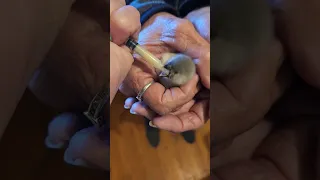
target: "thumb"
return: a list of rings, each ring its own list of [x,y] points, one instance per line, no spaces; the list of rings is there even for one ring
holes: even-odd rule
[[[119,9],[114,11],[110,17],[110,34],[112,38],[112,40],[115,44],[120,45],[124,44],[127,39],[131,36],[133,36],[136,40],[141,27],[140,20],[140,15],[138,11],[134,7],[130,6],[124,6]]]

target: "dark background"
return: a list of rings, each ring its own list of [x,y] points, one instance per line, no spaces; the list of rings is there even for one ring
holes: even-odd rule
[[[55,179],[63,180],[88,180],[109,179],[109,173],[97,170],[77,167],[66,164],[63,159],[64,150],[50,150],[45,147],[44,142],[47,132],[47,126],[48,124],[55,114],[56,113],[46,106],[37,101],[35,97],[27,90],[19,104],[13,117],[12,118],[0,143],[0,180],[57,180]]]

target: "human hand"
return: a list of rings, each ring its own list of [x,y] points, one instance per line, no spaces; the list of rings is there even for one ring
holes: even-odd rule
[[[205,39],[209,42],[210,42],[210,6],[206,7],[204,7],[193,11],[188,14],[185,18],[189,20],[194,26],[199,34]]]
[[[191,107],[193,112],[193,110],[201,108],[209,103],[194,106],[195,102],[194,97],[199,90],[198,84],[198,74],[184,86],[172,88],[166,90],[161,84],[155,83],[150,86],[143,96],[143,102],[138,102],[133,98],[128,98],[125,103],[125,107],[129,109],[133,113],[144,116],[153,121],[154,125],[161,129],[165,129],[170,131],[179,132],[199,127],[207,120],[208,112],[203,114],[188,113]],[[204,58],[208,62],[210,58],[209,43],[199,35],[193,26],[188,20],[179,18],[167,13],[158,13],[152,17],[143,25],[141,33],[139,35],[139,43],[158,57],[161,58],[163,54],[178,51],[192,57],[197,62],[198,66],[206,64],[201,62]],[[157,78],[157,74],[154,69],[149,66],[143,60],[139,59],[134,63],[127,77],[120,89],[121,92],[128,96],[134,96],[148,83]],[[207,87],[210,86],[210,82],[207,82]],[[186,117],[191,117],[189,122]],[[206,76],[200,73],[199,76]],[[179,118],[183,118],[182,122]],[[162,117],[157,116],[162,114]]]
[[[36,95],[41,100],[55,107],[61,108],[62,110],[77,109],[83,110],[86,104],[90,102],[92,97],[105,85],[109,86],[109,33],[102,27],[108,27],[108,21],[105,14],[108,10],[100,7],[107,7],[104,1],[78,1],[75,7],[76,11],[71,12],[67,21],[49,54],[48,59],[35,76],[29,87]],[[68,144],[64,157],[65,161],[70,164],[84,166],[97,167],[105,170],[109,170],[109,146],[107,142],[109,135],[107,129],[97,129],[82,122],[89,122],[88,120],[74,113],[64,113],[54,118],[50,124],[48,130],[48,136],[46,139],[46,145],[50,148],[63,148]],[[112,26],[119,29],[124,28],[124,31],[111,32],[114,42],[121,45],[121,37],[130,36],[140,29],[139,13],[131,7],[123,7],[125,1],[110,1]],[[119,46],[114,43],[111,43],[110,51],[112,52],[110,64],[115,68],[124,68],[111,74],[111,79],[117,80],[110,82],[110,92],[116,92],[117,86],[130,68],[133,58],[128,49]],[[125,13],[129,13],[131,18],[130,23],[133,23],[129,29],[123,26],[129,24],[121,20],[125,17]],[[80,98],[83,102],[82,104],[78,103]],[[119,66],[122,63],[128,66]],[[113,21],[117,18],[118,22]]]
[[[112,42],[110,42],[110,53],[110,67],[111,65],[110,72],[110,103],[111,103],[118,90],[121,83],[122,83],[130,69],[133,62],[133,58],[131,54],[129,49],[124,44],[130,36],[136,39],[138,38],[138,34],[140,30],[141,26],[140,21],[140,15],[138,11],[134,7],[130,6],[124,6],[126,1],[114,1],[116,0],[110,2],[110,37],[112,38]]]

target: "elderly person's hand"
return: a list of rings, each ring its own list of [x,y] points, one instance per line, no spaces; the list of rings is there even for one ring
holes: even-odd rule
[[[159,128],[171,131],[178,132],[194,129],[202,125],[208,118],[209,112],[198,112],[199,110],[208,105],[208,103],[195,103],[194,97],[200,90],[198,85],[199,76],[195,75],[193,79],[184,86],[167,89],[159,83],[152,84],[143,95],[143,102],[138,102],[133,98],[128,98],[125,103],[125,108],[129,108],[132,113],[144,116],[153,121],[154,125]],[[192,23],[186,19],[181,19],[167,13],[158,13],[153,16],[143,25],[141,33],[139,35],[139,43],[155,55],[160,58],[166,53],[180,52],[190,56],[197,62],[198,66],[209,66],[210,53],[209,49],[210,45],[205,39],[201,37],[194,27]],[[148,83],[157,79],[157,75],[154,69],[145,63],[144,60],[138,58],[132,67],[126,79],[120,89],[121,92],[128,96],[136,96],[141,89]],[[207,76],[206,88],[210,88],[209,74],[199,74],[202,80],[202,76]],[[196,111],[190,114],[189,111]]]
[[[85,110],[95,94],[105,86],[109,87],[109,80],[110,78],[110,99],[112,100],[121,82],[124,78],[129,70],[133,62],[133,58],[128,48],[123,47],[126,38],[130,36],[134,37],[140,29],[140,20],[138,11],[130,6],[125,6],[125,1],[112,0],[110,3],[111,34],[113,43],[109,43],[110,39],[108,31],[109,23],[106,14],[108,11],[106,1],[98,0],[93,1],[78,1],[75,5],[50,52],[45,62],[35,75],[29,87],[39,99],[52,106],[64,110]],[[92,166],[101,168],[105,170],[109,170],[109,147],[107,142],[109,138],[108,132],[104,129],[99,130],[93,127],[87,128],[89,120],[74,113],[64,113],[54,118],[49,125],[48,136],[46,139],[46,145],[51,148],[61,148],[68,144],[64,158],[66,162],[76,165]],[[109,101],[106,107],[109,108]]]

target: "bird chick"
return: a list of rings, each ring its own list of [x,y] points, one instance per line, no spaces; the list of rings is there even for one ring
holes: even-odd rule
[[[165,68],[169,70],[169,74],[167,75],[160,74],[159,76],[159,80],[161,84],[165,86],[166,88],[177,87],[181,86],[185,84],[192,79],[192,78],[196,72],[196,68],[194,63],[191,57],[188,56],[183,54],[167,53],[162,56],[162,64],[163,62]]]

